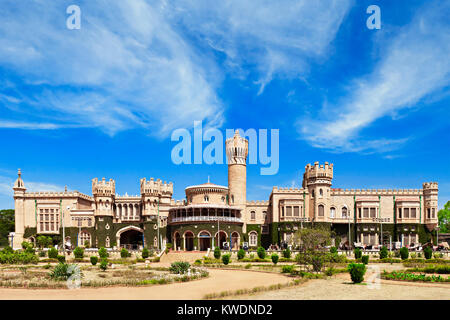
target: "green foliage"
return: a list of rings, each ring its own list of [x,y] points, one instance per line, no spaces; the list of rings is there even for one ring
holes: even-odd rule
[[[287,249],[283,250],[283,257],[287,259],[290,259],[291,257],[291,250],[289,248],[285,248]]]
[[[242,249],[240,249],[237,254],[238,260],[240,260],[244,258],[245,256],[245,251]]]
[[[319,255],[316,255],[312,256],[312,262],[313,270],[316,272],[320,272],[322,270],[324,261],[323,257]]]
[[[382,276],[383,278],[388,279],[395,280],[412,281],[417,282],[415,281],[426,282],[450,282],[450,278],[443,278],[441,275],[437,276],[431,275],[433,276],[427,276],[424,274],[419,274],[421,275],[411,273],[394,271],[390,273],[385,272]]]
[[[427,260],[432,258],[432,254],[433,252],[431,248],[429,247],[427,247],[423,249],[424,255]]]
[[[45,257],[46,255],[45,251],[39,251],[39,257]]]
[[[404,247],[403,246],[400,250],[400,255],[402,260],[404,260],[408,259],[409,255],[409,253],[408,248]]]
[[[57,259],[60,263],[65,263],[66,260],[64,255],[59,255],[58,254]]]
[[[330,253],[337,253],[337,248],[334,246],[333,245],[330,249]]]
[[[214,255],[215,259],[220,259],[221,255],[221,253],[220,248],[216,246],[214,250]]]
[[[96,256],[91,256],[90,259],[90,261],[92,265],[96,265],[98,261],[98,257]]]
[[[6,248],[0,252],[0,263],[3,264],[34,264],[38,263],[39,259],[38,258],[35,254],[22,251],[19,250],[15,251],[6,250]]]
[[[74,257],[77,259],[83,259],[84,255],[84,249],[80,247],[76,247],[73,252],[74,253]]]
[[[120,252],[121,258],[127,258],[131,256],[131,255],[127,249],[123,248],[122,248]]]
[[[178,261],[180,262],[176,262],[172,263],[169,269],[170,272],[176,274],[183,274],[187,273],[190,267],[190,265],[188,262],[184,262]]]
[[[231,259],[230,260],[230,255],[228,254],[226,254],[222,256],[222,261],[224,265],[228,265]]]
[[[109,253],[107,251],[104,247],[101,247],[98,251],[99,256],[101,259],[105,259],[109,257]]]
[[[362,250],[360,248],[356,248],[355,247],[354,252],[355,259],[361,259],[362,254]]]
[[[278,263],[279,257],[278,255],[274,253],[274,254],[271,255],[271,259],[274,264],[276,265]]]
[[[203,262],[199,259],[198,259],[193,263],[196,265],[201,265],[202,263]]]
[[[85,248],[90,248],[90,244],[88,240],[85,240],[84,245]]]
[[[8,236],[10,232],[14,232],[15,226],[14,210],[9,209],[7,210],[0,210],[0,247],[9,245]]]
[[[369,255],[363,255],[361,259],[362,259],[363,264],[367,265],[369,262]]]
[[[58,250],[55,248],[53,247],[49,249],[48,252],[48,257],[52,259],[57,259],[58,255]]]
[[[53,240],[52,238],[48,236],[41,235],[36,238],[37,243],[40,248],[47,248],[53,245]]]
[[[100,264],[99,263],[99,267],[102,271],[106,271],[108,267],[108,262],[106,258],[102,258]]]
[[[438,213],[438,222],[440,229],[439,233],[450,233],[450,201],[449,201],[444,205],[444,209],[439,210]]]
[[[286,265],[282,266],[282,273],[292,273],[293,269],[294,271],[294,266],[292,265]]]
[[[77,265],[73,264],[59,263],[49,274],[52,279],[57,280],[65,280],[69,279],[72,275],[78,274],[81,278],[82,274],[80,270]]]
[[[14,253],[15,251],[11,248],[13,247],[7,246],[2,250],[2,253],[6,254],[10,253]]]
[[[329,230],[322,228],[318,227],[316,228],[306,228],[300,229],[296,232],[294,236],[294,240],[298,246],[299,246],[303,252],[311,251],[315,251],[322,247],[331,244],[331,234]]]
[[[149,256],[149,252],[148,248],[143,248],[142,254],[142,258],[145,259],[147,259]]]
[[[384,259],[388,257],[388,250],[386,246],[382,246],[381,250],[380,248],[380,254],[379,252],[380,259]]]
[[[266,256],[266,252],[264,248],[262,247],[258,247],[257,252],[257,254],[260,259],[264,259]]]
[[[348,270],[350,274],[352,282],[357,283],[361,283],[364,279],[364,275],[366,271],[366,267],[364,264],[350,263],[348,266]]]

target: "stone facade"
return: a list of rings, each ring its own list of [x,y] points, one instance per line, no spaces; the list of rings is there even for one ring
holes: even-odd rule
[[[15,248],[20,248],[24,239],[34,241],[38,235],[52,236],[56,242],[61,242],[64,228],[66,239],[74,245],[88,245],[96,247],[128,247],[132,249],[143,246],[160,248],[171,242],[175,250],[203,250],[218,245],[222,247],[228,244],[233,248],[239,248],[245,241],[251,247],[292,242],[294,232],[300,228],[320,225],[330,228],[334,237],[344,243],[348,240],[366,245],[379,245],[382,233],[384,243],[391,241],[401,241],[403,245],[428,242],[432,239],[431,233],[437,224],[438,183],[432,182],[423,183],[422,189],[348,189],[332,188],[333,164],[307,164],[303,177],[302,188],[273,188],[268,201],[246,201],[246,163],[248,152],[248,141],[236,134],[225,142],[228,162],[228,186],[220,186],[210,182],[185,188],[186,200],[173,200],[173,183],[163,182],[159,179],[140,179],[140,196],[121,195],[115,194],[115,180],[92,179],[92,196],[77,192],[27,192],[20,169],[14,187],[16,229],[13,241]]]

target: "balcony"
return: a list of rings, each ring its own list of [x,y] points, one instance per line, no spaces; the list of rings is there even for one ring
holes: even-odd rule
[[[216,221],[223,222],[242,223],[242,219],[237,217],[215,216],[190,216],[188,217],[175,217],[170,219],[170,222],[173,223],[194,222],[218,222]]]
[[[299,222],[309,222],[311,221],[310,217],[288,217],[284,216],[286,217],[282,217],[281,216],[280,221]]]

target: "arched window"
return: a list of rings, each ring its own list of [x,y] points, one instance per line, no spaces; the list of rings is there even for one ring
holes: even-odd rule
[[[225,203],[225,197],[223,195],[221,199],[223,203],[224,201]]]
[[[90,246],[91,244],[91,237],[90,233],[86,232],[87,231],[82,231],[80,234],[80,245],[83,246]]]
[[[109,236],[107,236],[105,241],[105,245],[106,247],[110,247],[110,240]]]
[[[323,194],[323,189],[320,189],[319,192],[319,193],[322,198]]]
[[[315,196],[315,190],[312,190],[312,198],[316,197]]]
[[[347,212],[347,207],[343,207],[342,210],[342,216],[343,218],[347,218],[347,214],[348,210]]]
[[[249,246],[257,246],[258,235],[256,231],[253,231],[249,233]]]
[[[154,238],[154,247],[158,247],[158,241],[156,235]]]
[[[251,220],[255,220],[256,218],[256,212],[255,211],[251,211]]]
[[[207,195],[204,196],[204,201],[207,202],[209,201],[209,196]]]
[[[318,215],[319,217],[323,217],[324,215],[324,207],[323,205],[319,205],[318,208]]]
[[[334,218],[335,216],[335,211],[336,211],[334,207],[331,207],[330,210],[330,218]]]
[[[234,202],[234,195],[231,195],[231,200],[233,204]]]

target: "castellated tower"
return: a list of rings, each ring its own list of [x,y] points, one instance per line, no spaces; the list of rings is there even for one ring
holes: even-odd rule
[[[326,163],[319,166],[319,162],[315,162],[313,167],[309,163],[305,168],[305,172],[303,176],[303,188],[307,188],[309,192],[310,206],[310,212],[314,212],[314,218],[321,218],[325,216],[325,212],[328,212],[331,195],[331,188],[333,176],[333,164]]]
[[[424,205],[424,217],[425,223],[437,223],[438,199],[438,182],[427,182],[423,183]]]
[[[21,177],[21,169],[18,169],[18,177],[14,184],[13,191],[14,189],[15,213],[15,234],[13,239],[14,243],[13,244],[13,248],[18,249],[16,248],[21,248],[21,243],[23,242],[23,238],[25,226],[25,197],[26,189],[23,181]]]
[[[92,193],[94,197],[95,203],[95,216],[113,216],[113,205],[115,198],[115,182],[112,178],[107,182],[104,177],[100,182],[97,178],[92,180]]]
[[[155,180],[152,177],[149,181],[145,178],[140,179],[140,190],[143,206],[142,212],[144,216],[150,216],[158,214],[158,205],[170,205],[171,198],[173,194],[173,183],[171,182],[168,183],[159,179]]]
[[[246,205],[246,162],[248,154],[248,140],[240,136],[238,130],[236,130],[234,136],[226,140],[226,152],[228,164],[228,171],[229,205],[238,206],[244,210]]]

